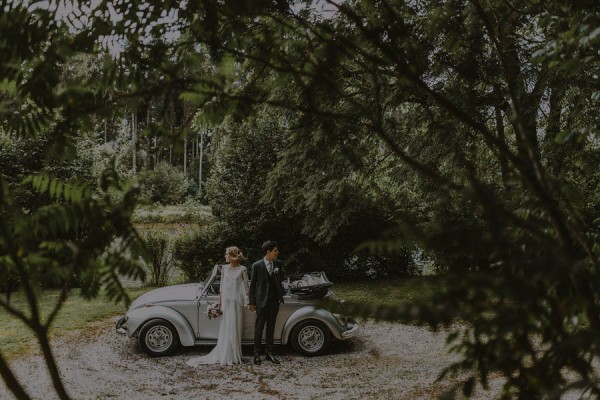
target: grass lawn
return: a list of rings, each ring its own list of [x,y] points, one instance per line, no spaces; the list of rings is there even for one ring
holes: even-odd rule
[[[377,319],[381,318],[388,319],[384,315],[393,316],[397,306],[409,306],[403,310],[415,310],[411,307],[432,304],[434,295],[440,293],[448,284],[449,275],[439,275],[437,276],[421,276],[389,279],[385,280],[335,283],[332,289],[336,296],[346,301],[345,313],[362,321],[373,318]],[[397,314],[398,322],[405,324],[421,324],[412,313],[408,314]],[[383,310],[378,308],[383,305]]]
[[[50,330],[50,337],[60,336],[66,332],[83,329],[90,323],[124,313],[126,309],[123,303],[117,304],[111,302],[103,296],[88,301],[81,297],[78,289],[74,289],[56,318]],[[7,313],[4,309],[0,309],[0,352],[9,360],[27,353],[31,350],[37,349],[37,343],[31,331],[19,320]],[[43,293],[40,303],[42,315],[48,315],[59,295],[59,290],[48,290]],[[11,304],[21,310],[27,309],[26,300],[22,293],[16,293],[11,296]],[[128,289],[130,298],[134,299],[151,288]]]
[[[337,296],[349,302],[366,303],[370,303],[376,305],[390,305],[409,304],[415,302],[426,302],[433,294],[442,289],[446,281],[443,275],[437,276],[421,276],[371,281],[347,282],[335,283],[332,289]]]

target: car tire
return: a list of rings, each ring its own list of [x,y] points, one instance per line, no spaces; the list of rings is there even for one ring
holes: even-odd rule
[[[177,332],[174,326],[168,321],[161,319],[152,319],[142,326],[138,337],[138,341],[141,348],[145,353],[153,357],[170,355],[179,345],[179,340]]]
[[[294,350],[299,353],[308,356],[314,356],[321,355],[327,348],[331,340],[331,333],[328,327],[323,322],[316,320],[305,320],[297,324],[293,329],[291,335],[291,340]]]

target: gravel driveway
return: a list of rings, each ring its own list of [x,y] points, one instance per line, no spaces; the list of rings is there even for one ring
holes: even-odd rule
[[[67,389],[73,399],[338,399],[432,399],[452,387],[456,382],[435,383],[436,379],[442,369],[451,363],[453,356],[447,354],[444,346],[445,334],[432,332],[425,328],[398,324],[363,322],[359,336],[344,342],[336,342],[324,356],[309,358],[298,355],[288,346],[276,348],[276,353],[282,362],[281,366],[263,362],[259,367],[252,364],[252,346],[244,346],[243,352],[247,362],[240,366],[201,366],[197,368],[188,367],[185,362],[191,357],[209,352],[210,346],[179,350],[175,355],[165,358],[150,358],[143,354],[135,341],[114,333],[114,319],[95,323],[90,329],[56,339],[53,344]],[[35,399],[56,399],[40,356],[33,355],[13,362],[12,367],[22,381],[27,382],[28,393]],[[0,399],[13,399],[10,393],[0,382]],[[481,399],[494,398],[486,393],[480,393],[474,398]]]

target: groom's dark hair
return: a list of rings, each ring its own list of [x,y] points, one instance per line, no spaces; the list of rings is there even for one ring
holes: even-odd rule
[[[262,250],[265,255],[268,252],[266,251],[271,251],[279,245],[275,242],[276,241],[268,240],[262,244]]]

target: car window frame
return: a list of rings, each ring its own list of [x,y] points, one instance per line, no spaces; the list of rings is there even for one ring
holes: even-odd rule
[[[209,292],[215,279],[219,276],[219,281],[222,274],[222,266],[217,264],[218,265],[215,265],[205,284],[203,289],[199,297],[200,299],[204,297],[208,297],[208,295],[214,296],[218,296],[219,293],[211,294],[209,294]]]

